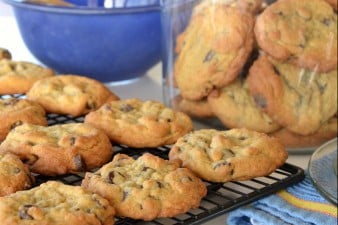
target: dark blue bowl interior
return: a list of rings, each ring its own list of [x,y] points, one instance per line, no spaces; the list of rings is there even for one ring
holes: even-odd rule
[[[89,12],[79,13],[74,13],[70,11],[66,13],[62,9],[52,10],[46,10],[44,5],[42,11],[40,6],[29,7],[25,7],[24,2],[19,4],[12,4],[17,22],[24,41],[31,53],[45,65],[54,69],[59,73],[69,73],[82,75],[91,77],[104,82],[112,82],[132,79],[144,75],[148,69],[155,65],[160,60],[161,52],[161,41],[160,10],[148,10],[145,8],[136,12],[129,11],[128,13],[120,12],[112,13],[111,10],[98,11],[94,13]]]

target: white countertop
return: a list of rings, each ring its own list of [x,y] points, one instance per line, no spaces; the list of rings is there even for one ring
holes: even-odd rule
[[[36,63],[40,63],[29,51],[22,40],[10,7],[6,5],[0,0],[0,47],[7,48],[12,54],[13,60],[27,61]],[[115,93],[123,99],[127,98],[136,97],[146,100],[157,100],[162,101],[162,90],[161,86],[162,78],[161,64],[158,64],[148,71],[146,75],[131,83],[117,86],[109,86]],[[298,166],[305,169],[307,166],[311,153],[305,154],[290,154],[287,162]],[[202,224],[209,225],[225,225],[225,214]]]

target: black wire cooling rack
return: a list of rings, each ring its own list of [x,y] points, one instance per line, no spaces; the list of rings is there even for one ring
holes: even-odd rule
[[[296,166],[287,163],[268,176],[260,177],[245,181],[237,181],[222,183],[213,183],[205,181],[208,191],[207,195],[203,198],[199,207],[191,210],[186,213],[170,218],[161,218],[148,222],[124,218],[116,218],[115,224],[120,225],[184,225],[199,224],[207,221],[215,217],[230,211],[243,205],[247,204],[270,194],[272,194],[282,189],[298,182],[304,179],[304,170]],[[123,153],[136,158],[146,152],[156,155],[165,159],[168,159],[169,146],[165,146],[157,148],[151,148],[137,149],[122,145],[114,145],[115,154],[119,153]],[[79,173],[53,177],[48,177],[40,175],[35,175],[36,179],[36,186],[49,180],[57,180],[70,185],[80,185],[85,173]],[[79,122],[83,122],[83,117],[72,117],[65,115],[51,114],[47,114],[47,120],[49,125]],[[11,97],[18,98],[24,98],[24,95],[0,95],[0,100]]]

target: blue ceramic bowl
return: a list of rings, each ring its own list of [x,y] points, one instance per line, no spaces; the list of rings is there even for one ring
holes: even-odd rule
[[[103,0],[96,1],[102,4],[93,7],[83,5],[83,0],[67,0],[72,3],[80,2],[82,5],[76,5],[69,7],[55,6],[29,3],[18,0],[4,0],[4,2],[12,6],[21,35],[27,47],[34,56],[44,64],[59,73],[67,74],[69,73],[82,75],[94,78],[103,82],[113,82],[130,80],[144,75],[146,71],[160,61],[161,53],[161,32],[160,7],[155,0],[150,5],[114,7],[107,8],[103,6]]]

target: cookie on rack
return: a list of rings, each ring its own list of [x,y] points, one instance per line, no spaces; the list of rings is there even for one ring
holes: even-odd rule
[[[24,162],[30,166],[31,171],[40,174],[50,176],[59,175],[84,171],[101,166],[112,158],[113,148],[107,135],[102,131],[88,124],[78,123],[67,123],[69,124],[55,125],[46,127],[29,124],[25,124],[18,126],[11,130],[4,141],[0,145],[0,152],[11,152],[19,156]]]
[[[4,95],[5,94],[19,94],[27,92],[32,86],[35,82],[41,79],[46,77],[50,77],[55,75],[53,70],[33,63],[20,61],[15,61],[8,59],[2,59],[0,62],[0,94]]]
[[[44,79],[36,82],[27,94],[28,99],[34,100],[43,106],[48,113],[67,114],[74,116],[80,116],[97,109],[106,102],[119,99],[119,97],[112,92],[102,83],[94,79],[82,76],[68,74],[70,75],[60,75]]]
[[[34,182],[34,178],[31,174],[29,169],[16,155],[9,153],[0,153],[0,197],[14,193],[20,190],[24,190],[30,188]]]
[[[0,141],[4,140],[9,132],[16,126],[20,125],[23,123],[29,123],[43,126],[47,126],[47,121],[45,111],[38,103],[25,99],[9,98],[4,99],[0,99]]]
[[[280,61],[291,63],[297,66],[320,72],[327,72],[337,69],[337,15],[332,8],[326,1],[320,0],[279,0],[267,7],[257,18],[255,26],[255,34],[259,47],[271,56]]]
[[[193,208],[198,207],[202,198],[206,195],[207,191],[205,184],[189,170],[185,168],[179,168],[177,164],[148,153],[144,153],[143,155],[136,159],[124,154],[118,154],[114,157],[113,161],[105,165],[94,173],[86,173],[85,178],[82,183],[82,186],[100,195],[109,200],[116,210],[117,216],[146,220],[147,221],[162,217],[172,217],[184,213]]]
[[[211,109],[215,116],[222,122],[225,127],[230,128],[246,128],[263,133],[276,131],[281,126],[275,122],[265,113],[261,109],[256,106],[254,99],[250,94],[247,88],[246,81],[241,79],[237,79],[237,80],[219,90],[215,91],[208,96],[208,102]]]
[[[178,95],[173,98],[171,104],[172,102],[173,108],[183,112],[192,117],[199,118],[210,118],[215,117],[214,113],[213,113],[207,100],[208,99],[203,99],[198,101],[194,101],[185,99],[180,95]]]
[[[239,74],[253,48],[254,38],[253,32],[254,16],[250,13],[239,9],[235,7],[229,7],[221,4],[214,4],[208,7],[204,7],[197,13],[193,14],[185,31],[179,37],[178,43],[179,45],[176,49],[178,53],[174,66],[174,75],[175,81],[182,97],[189,100],[200,100],[207,96],[213,89],[221,88],[234,80]]]
[[[92,225],[96,224],[109,225],[113,225],[114,223],[115,210],[109,203],[107,200],[96,194],[90,192],[78,186],[74,186],[66,185],[60,182],[54,181],[49,181],[32,189],[18,192],[14,194],[0,198],[0,218],[1,224],[10,225],[43,225],[62,225],[66,224],[81,225]]]
[[[282,129],[275,132],[270,133],[269,135],[277,138],[288,148],[302,149],[307,148],[313,148],[317,146],[317,147],[326,142],[336,137],[337,137],[337,129],[338,125],[337,118],[336,116],[330,119],[326,122],[322,124],[322,125],[315,133],[308,135],[300,135],[292,132],[286,129]]]
[[[308,70],[300,68],[288,63],[283,63],[272,59],[262,54],[254,63],[250,69],[247,79],[249,91],[255,100],[257,105],[271,117],[276,122],[290,131],[302,135],[309,135],[314,133],[329,119],[334,116],[337,111],[337,69],[326,73],[318,73]]]
[[[134,98],[116,101],[112,101],[103,105],[102,107],[95,111],[91,112],[85,116],[85,123],[91,124],[100,129],[104,130],[109,137],[113,142],[137,148],[150,147],[157,147],[172,144],[180,137],[192,130],[193,126],[192,119],[184,113],[172,109],[157,101],[144,101]]]
[[[10,59],[12,58],[11,54],[9,50],[5,48],[1,48],[0,46],[0,60],[5,59]]]
[[[186,167],[194,172],[198,176],[203,179],[213,182],[225,182],[251,179],[256,177],[265,176],[271,173],[284,164],[288,156],[288,154],[284,147],[277,138],[273,138],[263,133],[253,131],[243,128],[236,128],[226,131],[211,129],[201,129],[190,133],[179,139],[172,147],[169,153],[169,159],[172,161],[178,161],[182,167]]]

